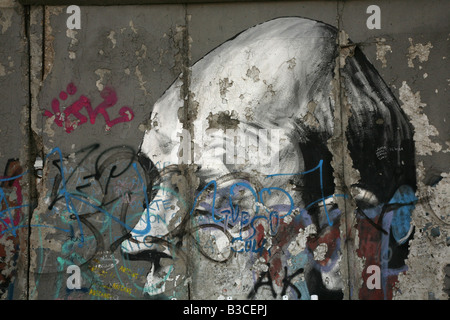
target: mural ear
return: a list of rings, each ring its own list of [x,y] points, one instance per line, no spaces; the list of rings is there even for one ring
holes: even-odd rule
[[[391,229],[392,235],[398,244],[403,244],[409,237],[413,229],[413,224],[412,226],[411,219],[412,213],[418,200],[412,187],[408,185],[401,185],[396,191],[391,199],[388,204],[390,208],[392,208],[393,213],[391,225]]]

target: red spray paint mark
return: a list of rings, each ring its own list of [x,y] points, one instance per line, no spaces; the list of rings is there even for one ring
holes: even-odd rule
[[[368,219],[364,219],[358,218],[357,227],[360,241],[359,244],[359,249],[356,250],[358,256],[365,259],[364,268],[361,275],[363,282],[359,292],[359,300],[392,300],[395,288],[398,282],[398,275],[403,271],[389,270],[383,270],[382,266],[383,260],[386,264],[391,257],[385,255],[387,253],[382,251],[382,240],[383,234],[369,223]],[[385,282],[380,289],[368,289],[367,282],[372,273],[367,272],[368,267],[372,265],[378,266],[381,270],[381,273],[386,272],[385,278]],[[381,221],[373,221],[380,225]]]
[[[89,120],[91,124],[95,124],[97,116],[101,113],[106,123],[106,128],[108,130],[118,123],[133,121],[134,114],[130,107],[125,106],[120,109],[119,112],[120,117],[111,120],[109,115],[106,109],[113,107],[117,102],[117,96],[115,90],[109,87],[105,87],[100,94],[103,100],[95,109],[92,108],[90,99],[83,95],[76,101],[62,111],[60,107],[60,100],[53,98],[51,106],[53,111],[45,110],[44,115],[49,118],[54,117],[54,122],[60,127],[64,127],[67,133],[71,133],[76,128]],[[66,91],[61,91],[58,98],[63,101],[67,100],[69,96],[76,94],[77,90],[76,86],[72,82],[67,86]],[[87,112],[87,116],[81,112],[85,110]],[[71,120],[70,116],[75,117],[75,119]]]

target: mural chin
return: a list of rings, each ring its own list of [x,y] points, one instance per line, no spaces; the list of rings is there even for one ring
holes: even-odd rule
[[[222,269],[233,270],[235,279],[254,279],[246,286],[224,287],[227,279],[203,287],[197,286],[198,294],[212,299],[222,297],[224,292],[235,297],[309,299],[313,293],[321,299],[341,299],[343,295],[340,258],[342,236],[340,229],[341,212],[337,206],[338,202],[352,197],[359,206],[354,215],[358,222],[361,245],[378,238],[379,245],[361,255],[383,256],[388,251],[390,235],[401,245],[412,234],[408,223],[414,206],[415,174],[412,130],[396,100],[374,68],[357,46],[342,66],[337,66],[340,51],[336,43],[337,29],[317,21],[295,17],[271,20],[248,29],[213,50],[191,67],[189,108],[193,109],[191,129],[187,130],[179,111],[187,106],[182,94],[183,78],[179,77],[155,104],[151,114],[155,124],[145,135],[139,151],[154,163],[169,163],[152,199],[172,198],[173,207],[164,209],[164,226],[143,216],[133,232],[144,230],[150,222],[152,231],[139,235],[162,239],[170,243],[168,256],[173,257],[184,254],[203,257],[204,259],[186,259],[195,264],[191,282],[201,283],[204,272],[217,272],[218,276],[226,277]],[[360,177],[359,183],[352,186],[348,195],[335,192],[335,182],[342,172],[332,166],[332,139],[335,132],[335,80],[337,67],[351,112],[346,133],[349,154]],[[197,188],[192,206],[186,205],[190,201],[174,197],[187,186],[179,173],[189,166],[196,168]],[[383,293],[389,295],[389,277],[395,276],[395,269],[369,258],[367,263],[381,265],[383,274]],[[157,295],[164,293],[164,285],[153,283],[156,269],[151,270],[146,288],[158,287]],[[173,269],[167,266],[165,276],[170,277]],[[130,247],[122,246],[123,250],[133,254]]]

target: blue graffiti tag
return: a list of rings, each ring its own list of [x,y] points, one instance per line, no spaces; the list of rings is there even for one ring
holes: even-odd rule
[[[60,149],[56,147],[49,152],[45,159],[46,160],[52,155],[56,153],[58,156],[62,167],[60,169],[61,178],[60,187],[58,191],[58,196],[63,197],[65,201],[65,206],[69,213],[75,217],[80,231],[80,239],[79,247],[82,247],[84,242],[84,235],[83,228],[79,213],[74,205],[73,200],[76,200],[93,208],[106,215],[125,228],[129,231],[133,230],[137,235],[144,235],[149,233],[151,228],[150,220],[150,216],[147,193],[147,188],[137,168],[136,163],[132,163],[132,167],[137,173],[139,181],[142,185],[146,206],[146,219],[147,221],[145,229],[141,230],[135,230],[130,226],[119,219],[103,208],[95,205],[78,196],[78,193],[73,193],[67,190],[67,181],[64,174],[64,169],[62,153]],[[59,229],[69,233],[73,231],[69,229]]]

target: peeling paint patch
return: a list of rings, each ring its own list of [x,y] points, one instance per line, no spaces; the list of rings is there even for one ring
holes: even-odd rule
[[[341,69],[345,66],[347,57],[351,57],[354,55],[354,51],[356,46],[354,44],[350,44],[349,37],[347,33],[343,30],[342,29],[339,33],[339,39],[338,39],[340,46],[339,61],[339,65]]]
[[[450,256],[450,247],[446,243],[448,228],[450,224],[449,217],[440,216],[445,212],[448,212],[448,205],[450,174],[445,172],[440,175],[444,178],[437,185],[433,186],[427,186],[422,182],[425,175],[425,169],[422,162],[419,162],[417,167],[418,177],[418,187],[419,198],[424,200],[419,202],[412,216],[414,225],[416,230],[414,237],[410,243],[408,259],[405,261],[408,267],[407,271],[399,274],[396,286],[397,290],[394,295],[393,300],[403,299],[424,300],[431,299],[447,300],[449,295],[444,292],[444,283],[445,275],[444,270]]]
[[[76,36],[78,32],[76,30],[72,29],[67,29],[66,34],[67,37],[71,39],[71,40],[70,46],[73,46],[77,44],[78,42],[78,38],[77,40]]]
[[[325,259],[327,251],[328,251],[328,247],[326,243],[320,243],[316,248],[313,253],[314,255],[314,260],[318,261],[322,261]]]
[[[254,112],[253,108],[247,107],[245,109],[245,117],[247,121],[252,121],[254,118]]]
[[[420,202],[421,207],[420,208],[426,212],[421,217],[428,222],[438,225],[440,224],[446,228],[450,227],[450,204],[447,200],[450,196],[450,172],[444,172],[440,173],[439,181],[432,185],[426,185],[423,182],[425,175],[425,169],[422,161],[419,161],[417,168],[419,184],[418,182],[419,189],[418,190],[419,198],[424,200]],[[425,221],[420,223],[425,225]]]
[[[55,115],[54,115],[51,117],[47,118],[45,122],[44,123],[44,133],[46,133],[48,137],[53,137],[55,136],[55,132],[52,128],[52,124],[54,123]]]
[[[429,42],[425,45],[419,43],[417,44],[413,44],[413,39],[409,37],[410,46],[408,49],[408,55],[407,53],[408,61],[408,67],[414,68],[414,65],[413,60],[417,58],[418,59],[420,63],[427,61],[428,61],[429,53],[430,53],[430,49],[433,48],[432,44]]]
[[[222,103],[226,104],[227,103],[226,94],[228,92],[228,88],[232,87],[233,85],[233,81],[231,81],[227,78],[225,78],[219,80],[219,85],[220,95],[222,99]]]
[[[450,151],[450,142],[448,139],[445,143],[447,147],[447,149],[441,151],[444,153],[449,153]],[[445,118],[444,117],[444,122],[446,122]]]
[[[332,155],[332,159],[330,163],[334,170],[333,175],[336,186],[335,193],[347,193],[346,188],[356,184],[361,180],[360,172],[353,166],[353,161],[348,146],[348,142],[345,133],[349,125],[349,121],[352,112],[352,108],[345,93],[342,89],[342,82],[341,70],[344,70],[348,58],[354,57],[355,45],[351,43],[346,32],[342,30],[339,34],[338,42],[339,46],[339,56],[336,57],[336,61],[334,69],[334,76],[332,80],[332,89],[330,93],[330,98],[334,101],[335,107],[333,114],[334,119],[333,132],[333,136],[328,139],[327,144],[328,148]],[[352,283],[352,286],[344,289],[344,296],[351,297],[354,292],[359,292],[360,284],[358,281],[358,276],[363,271],[357,268],[361,266],[361,257],[349,255],[345,255],[345,251],[356,252],[358,244],[356,237],[352,239],[348,236],[344,251],[340,256],[344,265],[354,265],[356,270],[350,270],[345,268],[341,268],[342,278]],[[346,208],[345,213],[341,218],[341,224],[339,228],[342,235],[348,234],[347,230],[356,230],[354,218],[349,217],[349,213],[356,211],[356,205],[355,200],[350,197],[348,200],[341,198],[335,198],[339,208]]]
[[[117,40],[115,39],[115,35],[116,35],[115,31],[110,31],[109,35],[107,36],[107,40],[108,38],[111,42],[113,46],[114,49],[116,46]]]
[[[317,106],[317,102],[313,101],[310,101],[307,106],[307,113],[304,117],[303,119],[306,125],[313,127],[318,127],[320,126],[319,122],[315,116],[314,113]]]
[[[426,105],[425,103],[421,102],[420,91],[413,93],[411,89],[404,80],[402,86],[399,90],[399,98],[403,103],[402,108],[406,113],[415,129],[414,136],[414,140],[416,144],[417,152],[420,155],[430,155],[434,152],[439,152],[442,148],[440,144],[434,143],[430,140],[430,136],[438,136],[439,133],[435,127],[429,123],[428,117],[423,113],[423,109]]]
[[[213,115],[211,111],[209,115],[207,118],[209,125],[208,129],[221,129],[225,131],[228,129],[237,129],[240,122],[237,118],[239,117],[233,109],[231,113],[227,110],[228,111],[219,112]]]
[[[192,38],[188,36],[187,26],[177,25],[174,31],[172,28],[169,37],[172,43],[172,46],[178,50],[173,56],[175,64],[173,68],[173,71],[180,74],[180,79],[186,82],[187,86],[189,83],[189,75],[191,71],[189,70],[188,66],[191,59],[191,53],[190,49],[192,41]],[[180,91],[181,96],[181,100],[185,98],[184,96],[186,92],[183,93],[184,89]]]
[[[145,86],[145,85],[147,82],[148,81],[144,81],[143,78],[142,72],[140,71],[139,66],[136,66],[135,70],[135,74],[139,82],[140,88],[140,90],[142,90],[146,96],[150,94]]]
[[[272,96],[274,96],[276,93],[274,89],[273,88],[273,84],[267,84],[267,83],[265,80],[263,81],[264,83],[267,87],[267,93],[268,93]]]
[[[53,29],[50,23],[50,14],[47,9],[44,11],[45,15],[45,23],[44,46],[44,72],[43,77],[44,81],[45,79],[52,69],[53,65],[53,61],[55,58],[55,50],[53,47],[53,42],[55,38],[52,34]]]
[[[386,40],[385,38],[376,38],[377,41],[376,46],[376,59],[381,61],[382,63],[382,68],[385,68],[387,65],[387,63],[386,54],[389,52],[393,53],[390,45],[385,44]]]
[[[138,58],[136,59],[140,60],[145,59],[147,55],[147,47],[143,44],[142,43],[140,50],[137,50],[135,53],[135,54]]]
[[[246,76],[252,79],[254,82],[258,82],[260,80],[259,75],[260,75],[260,71],[256,66],[252,66],[252,68],[247,70]]]
[[[262,257],[255,261],[253,268],[255,271],[263,272],[267,272],[269,269],[265,260],[263,257]]]
[[[96,71],[95,69],[95,74],[99,76],[100,78],[100,79],[96,81],[96,85],[99,91],[102,91],[104,88],[104,84],[103,84],[106,75],[111,73],[111,71],[107,69],[97,69]]]
[[[293,58],[287,61],[288,65],[288,69],[292,70],[293,69],[295,68],[296,64],[296,60],[297,59]]]
[[[291,242],[288,248],[288,251],[294,256],[299,254],[306,249],[306,245],[308,237],[317,233],[317,231],[315,225],[311,224],[304,229],[300,229],[298,234],[295,240]]]
[[[51,21],[50,19],[52,15],[60,15],[63,11],[63,7],[45,7],[44,14],[45,15],[44,20],[45,25],[44,44],[44,70],[43,79],[45,80],[48,75],[51,71],[53,67],[53,64],[55,56],[55,51],[53,45],[55,38],[53,34],[53,30],[51,25]]]
[[[138,30],[139,29],[136,29],[132,20],[130,20],[129,25],[132,31],[136,34],[137,34]]]

